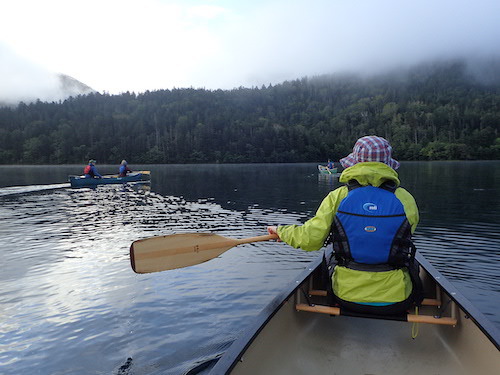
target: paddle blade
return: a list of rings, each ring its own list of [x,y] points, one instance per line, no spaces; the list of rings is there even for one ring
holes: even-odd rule
[[[230,239],[222,236],[210,233],[186,233],[155,237],[134,241],[130,248],[130,254],[132,269],[137,273],[147,273],[168,270],[190,266],[202,263],[215,258],[239,243],[237,240]]]

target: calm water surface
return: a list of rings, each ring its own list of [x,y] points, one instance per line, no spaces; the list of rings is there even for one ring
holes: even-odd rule
[[[128,251],[131,241],[149,236],[188,232],[213,232],[230,237],[246,237],[265,234],[267,224],[298,224],[312,216],[325,195],[339,185],[337,179],[318,175],[314,164],[274,164],[270,165],[208,165],[199,167],[180,165],[130,166],[135,169],[151,169],[152,180],[150,185],[101,186],[96,189],[71,189],[66,181],[68,174],[78,174],[83,166],[0,166],[0,234],[3,245],[0,254],[1,273],[0,306],[0,374],[184,374],[196,365],[222,354],[259,311],[319,253],[306,253],[281,243],[259,243],[240,246],[207,263],[183,269],[138,276],[130,270]],[[493,322],[500,328],[498,267],[500,256],[500,161],[488,162],[464,162],[401,163],[400,176],[404,186],[414,194],[420,209],[421,221],[415,238],[419,250]],[[116,166],[98,166],[101,173],[116,173]]]

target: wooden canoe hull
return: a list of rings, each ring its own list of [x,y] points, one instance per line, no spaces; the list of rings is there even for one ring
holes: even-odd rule
[[[124,177],[119,177],[116,175],[103,176],[103,178],[86,178],[83,176],[69,176],[69,181],[72,187],[85,187],[102,185],[109,184],[121,184],[131,182],[146,181],[150,179],[150,171],[140,171],[131,173]]]
[[[412,340],[412,322],[342,316],[332,316],[325,314],[297,311],[297,303],[304,303],[303,290],[309,290],[319,271],[319,261],[314,262],[285,290],[267,306],[257,318],[255,323],[239,338],[217,362],[210,374],[260,375],[301,374],[448,374],[497,374],[500,368],[499,333],[495,326],[473,307],[444,277],[419,255],[425,289],[427,293],[439,294],[444,315],[452,313],[457,322],[456,326],[433,324],[418,324],[418,336]],[[421,307],[420,315],[431,315],[435,306]]]

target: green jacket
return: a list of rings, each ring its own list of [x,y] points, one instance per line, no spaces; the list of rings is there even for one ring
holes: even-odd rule
[[[406,269],[402,269],[383,272],[369,272],[352,270],[344,267],[336,266],[332,279],[334,292],[340,298],[350,302],[367,303],[391,303],[403,301],[410,295],[412,288],[411,280]],[[324,198],[314,217],[310,219],[302,225],[286,225],[278,227],[278,234],[283,241],[295,248],[300,248],[307,251],[313,251],[321,249],[331,230],[331,226],[341,201],[347,196],[348,192],[347,186],[342,186],[331,192]],[[398,187],[395,192],[396,196],[402,203],[413,234],[419,221],[419,215],[416,203],[412,195],[403,188],[399,187],[400,183],[397,172],[385,164],[378,162],[364,162],[345,169],[338,180],[344,183],[354,179],[364,186],[370,185],[378,187],[386,180],[394,181]]]

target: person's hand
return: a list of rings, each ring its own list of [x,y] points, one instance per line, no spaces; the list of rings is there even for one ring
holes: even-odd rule
[[[277,226],[268,226],[267,228],[268,234],[272,235],[276,235],[278,236],[277,241],[280,242],[281,242],[281,238],[280,240],[278,233],[277,232]]]

